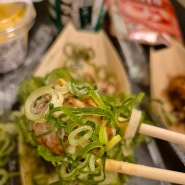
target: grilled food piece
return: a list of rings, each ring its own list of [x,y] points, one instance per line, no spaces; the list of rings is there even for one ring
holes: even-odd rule
[[[185,124],[185,77],[184,75],[180,75],[171,79],[168,87],[166,93],[167,91],[167,96],[171,105],[172,105],[172,111],[174,114],[178,122]]]

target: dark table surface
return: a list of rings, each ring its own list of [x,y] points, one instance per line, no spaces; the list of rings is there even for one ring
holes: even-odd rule
[[[176,0],[171,0],[171,2],[173,6],[177,16],[179,24],[182,34],[184,40],[185,42],[185,8]]]

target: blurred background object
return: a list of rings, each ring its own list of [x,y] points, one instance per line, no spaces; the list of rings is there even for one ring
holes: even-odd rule
[[[182,34],[183,40],[184,45],[185,43],[185,6],[183,6],[185,3],[185,1],[183,0],[170,0],[172,4],[176,14],[180,28]]]
[[[185,1],[183,0],[177,0],[181,5],[185,7]]]
[[[181,42],[182,40],[182,36],[178,21],[173,7],[170,0],[153,1],[141,1],[119,0],[115,0],[110,3],[110,10],[109,12],[111,17],[116,17],[116,19],[112,19],[113,28],[114,32],[119,39],[123,39],[137,41],[138,43],[142,43],[150,45],[170,45],[170,38],[176,39]],[[119,21],[119,24],[114,25],[116,21]]]
[[[43,1],[44,0],[32,0],[33,3],[35,3]]]
[[[67,23],[71,22],[74,24],[77,29],[94,30],[97,26],[98,22],[102,15],[101,13],[104,1],[105,0],[48,0],[48,6],[49,14],[51,18],[52,21],[56,27],[56,28],[59,32]]]

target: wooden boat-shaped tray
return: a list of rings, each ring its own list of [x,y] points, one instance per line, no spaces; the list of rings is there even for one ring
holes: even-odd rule
[[[151,97],[154,99],[162,101],[162,106],[161,108],[161,104],[155,102],[152,104],[154,108],[156,115],[160,117],[160,126],[164,127],[170,130],[185,134],[185,124],[181,123],[178,123],[174,121],[171,125],[167,123],[166,114],[164,114],[164,110],[168,115],[173,117],[172,112],[172,104],[170,104],[166,94],[166,91],[168,87],[168,85],[171,79],[180,75],[185,75],[185,49],[183,45],[183,44],[173,40],[171,46],[164,48],[160,49],[156,49],[152,48],[150,52],[150,63],[151,81],[150,86],[151,84]],[[179,158],[183,165],[185,165],[185,147],[180,147],[174,144],[170,143],[169,144],[172,148],[172,149]]]

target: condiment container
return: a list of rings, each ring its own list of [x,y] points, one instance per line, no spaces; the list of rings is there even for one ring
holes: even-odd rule
[[[104,4],[104,0],[48,0],[48,9],[51,20],[55,26],[57,30],[57,31],[61,31],[65,26],[66,24],[71,23],[78,29],[88,30],[91,31],[99,29],[101,23],[100,23],[103,18],[104,13],[103,15],[104,10],[103,8]]]
[[[0,1],[0,73],[5,73],[14,70],[20,66],[24,61],[26,57],[27,53],[28,37],[28,33],[34,22],[36,14],[36,12],[33,5],[31,1],[25,0],[26,1],[21,0],[19,1]]]

